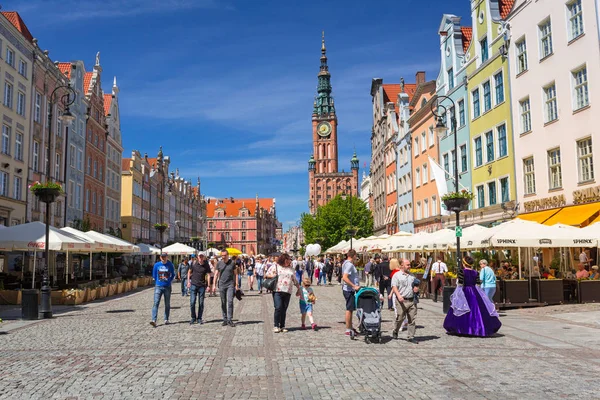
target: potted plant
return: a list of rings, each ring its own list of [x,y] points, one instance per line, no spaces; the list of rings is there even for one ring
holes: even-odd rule
[[[580,303],[589,303],[600,302],[600,280],[584,279],[578,279],[578,295]]]
[[[168,229],[168,225],[164,223],[156,223],[155,225],[154,223],[154,228],[161,233],[162,233]]]
[[[475,195],[471,192],[465,189],[458,192],[451,192],[443,195],[441,199],[444,204],[445,208],[449,211],[458,212],[468,210],[469,202],[474,199]]]
[[[39,198],[40,201],[46,203],[50,203],[54,202],[56,198],[63,193],[63,189],[61,185],[55,182],[48,181],[44,183],[37,182],[33,183],[29,188],[32,193]]]

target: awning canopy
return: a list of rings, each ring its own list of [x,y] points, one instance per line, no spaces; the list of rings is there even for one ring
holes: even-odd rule
[[[9,227],[0,230],[0,250],[13,251],[44,251],[45,247],[45,224],[38,221]],[[86,239],[61,230],[53,226],[49,226],[49,250],[58,251],[90,250],[94,248],[94,243]]]
[[[181,243],[176,243],[169,246],[162,248],[164,249],[161,250],[169,255],[185,255],[197,253],[197,250],[194,248]]]
[[[556,214],[562,209],[559,208],[557,209],[546,210],[534,212],[519,215],[518,218],[519,219],[535,222],[542,224],[551,217]]]
[[[553,225],[557,223],[580,227],[584,227],[600,216],[600,205],[599,201],[594,203],[577,205],[576,206],[564,207],[542,223],[545,225]]]
[[[488,237],[491,247],[502,248],[530,247],[537,248],[569,247],[592,246],[597,246],[597,239],[592,236],[589,231],[581,229],[573,229],[563,226],[549,226],[528,221],[516,219],[501,224],[489,229],[482,238]]]

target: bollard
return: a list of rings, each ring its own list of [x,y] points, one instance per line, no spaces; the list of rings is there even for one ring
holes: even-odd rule
[[[22,310],[21,318],[24,320],[38,320],[38,313],[39,291],[36,289],[23,289],[22,292],[21,308]]]
[[[456,288],[457,287],[451,286],[445,286],[443,289],[443,314],[447,314],[450,308],[451,304],[451,296]]]

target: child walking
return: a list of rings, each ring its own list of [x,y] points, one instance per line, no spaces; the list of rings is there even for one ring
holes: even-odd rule
[[[302,284],[301,295],[299,301],[300,310],[301,314],[302,330],[306,329],[305,322],[307,315],[311,325],[311,329],[316,330],[317,326],[314,322],[313,315],[313,306],[316,300],[314,293],[311,287],[311,282],[310,278],[306,277],[302,279]]]

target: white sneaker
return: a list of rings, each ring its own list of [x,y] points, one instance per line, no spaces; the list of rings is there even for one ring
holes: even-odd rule
[[[273,328],[273,333],[278,333],[280,332],[280,328],[276,327]]]

